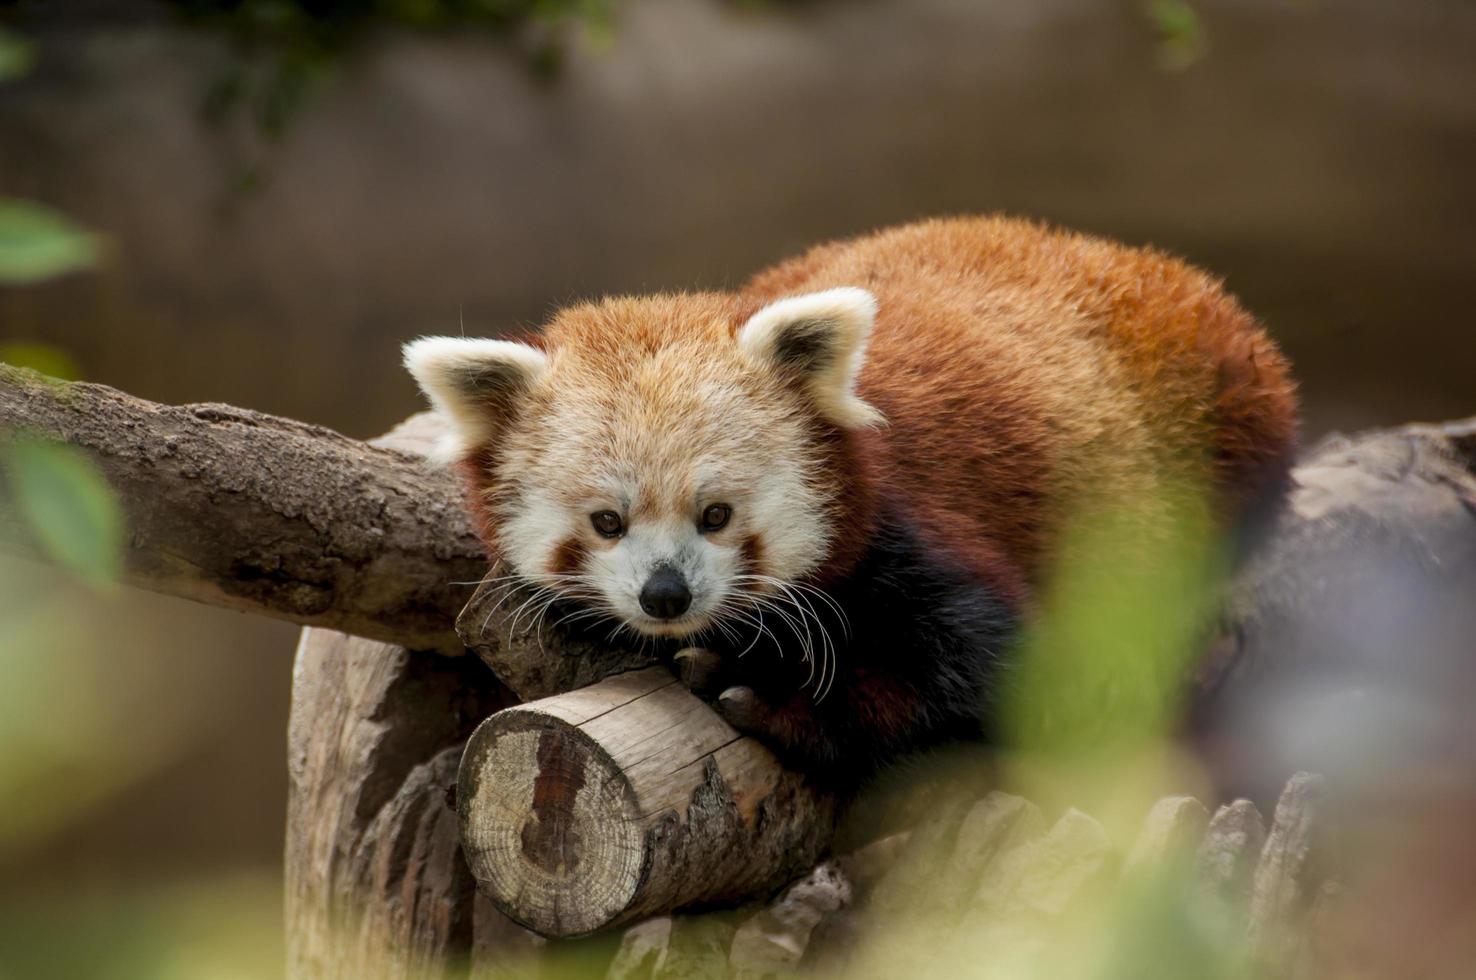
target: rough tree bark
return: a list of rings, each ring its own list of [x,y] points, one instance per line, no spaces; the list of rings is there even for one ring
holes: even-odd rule
[[[496,568],[465,605],[456,623],[457,631],[466,648],[477,654],[506,686],[524,701],[547,697],[580,688],[619,673],[653,665],[652,653],[614,638],[603,644],[561,636],[548,616],[539,616],[536,596],[529,590],[501,581]]]
[[[437,968],[467,956],[474,932],[474,884],[460,852],[456,816],[448,801],[465,738],[477,721],[510,700],[474,659],[416,656],[402,648],[324,630],[303,631],[294,669],[292,707],[288,738],[289,797],[285,854],[287,931],[290,976],[319,978],[434,976]]]
[[[467,965],[504,966],[536,950],[539,942],[478,898],[462,853],[452,795],[465,738],[486,715],[515,701],[512,695],[473,657],[420,656],[400,647],[311,627],[302,632],[294,666],[288,740],[289,794],[284,862],[289,977],[317,980],[443,976]],[[439,432],[420,416],[377,441],[410,454],[423,451]]]
[[[1420,708],[1426,725],[1447,725],[1467,715],[1470,692],[1476,685],[1476,659],[1469,656],[1476,631],[1476,457],[1476,418],[1442,424],[1409,426],[1327,438],[1307,452],[1293,472],[1294,484],[1286,509],[1234,582],[1218,647],[1202,666],[1200,710],[1194,721],[1199,746],[1228,794],[1271,799],[1286,776],[1286,762],[1333,776],[1350,764],[1331,743],[1314,754],[1285,760],[1282,728],[1267,719],[1321,711],[1369,711],[1365,694],[1371,690]],[[1469,745],[1465,731],[1430,731],[1429,739]]]
[[[485,570],[485,558],[460,505],[460,487],[454,473],[429,466],[420,456],[351,439],[327,429],[225,405],[162,406],[95,384],[53,382],[36,373],[0,364],[0,432],[60,440],[83,449],[98,465],[124,506],[131,534],[125,557],[125,582],[150,590],[412,647],[461,650],[452,626],[471,589],[451,583],[479,581]],[[9,549],[30,550],[30,535],[0,508],[0,541]]]
[[[511,918],[546,936],[574,936],[633,919],[693,905],[742,901],[775,889],[810,868],[830,841],[835,810],[833,799],[782,767],[758,741],[741,736],[661,667],[621,674],[590,687],[501,711],[479,726],[467,746],[457,785],[463,844],[470,866],[484,892]]]

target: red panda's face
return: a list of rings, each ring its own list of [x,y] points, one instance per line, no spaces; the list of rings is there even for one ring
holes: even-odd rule
[[[836,529],[831,505],[839,489],[822,465],[815,436],[818,422],[847,426],[873,423],[877,416],[852,391],[874,302],[861,290],[835,290],[774,303],[734,330],[728,303],[722,297],[686,296],[614,301],[563,312],[546,331],[544,349],[498,341],[427,338],[407,347],[407,364],[454,428],[453,454],[487,461],[477,478],[501,558],[528,581],[651,636],[686,636],[750,617],[764,594],[808,575],[825,561]]]

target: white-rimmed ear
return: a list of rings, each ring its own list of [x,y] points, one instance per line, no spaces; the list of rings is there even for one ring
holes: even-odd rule
[[[823,417],[844,428],[885,424],[883,415],[856,395],[855,384],[863,363],[866,344],[878,306],[870,292],[856,287],[844,287],[778,300],[755,313],[738,332],[737,344],[746,355],[800,381]]]
[[[443,337],[424,337],[403,346],[403,361],[435,409],[448,421],[451,431],[443,438],[434,455],[442,462],[459,461],[489,441],[513,416],[523,395],[530,389],[544,371],[547,361],[545,353],[527,345],[508,341]]]

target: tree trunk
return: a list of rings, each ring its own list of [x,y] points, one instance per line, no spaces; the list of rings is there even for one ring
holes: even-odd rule
[[[515,700],[475,658],[420,656],[400,647],[315,628],[302,632],[294,667],[288,741],[289,793],[285,855],[288,976],[302,980],[415,977],[427,980],[463,970],[469,961],[489,975],[506,976],[542,942],[478,899],[463,856],[451,797],[465,739],[488,714]],[[382,441],[410,453],[424,447],[435,431],[421,421],[397,428]]]
[[[511,918],[546,936],[574,936],[637,918],[693,905],[740,901],[782,886],[811,867],[831,838],[835,810],[832,799],[782,767],[759,742],[740,736],[661,667],[619,675],[584,689],[501,711],[479,726],[468,744],[457,786],[463,845],[480,888]]]
[[[473,882],[461,855],[455,815],[448,802],[465,738],[480,719],[510,700],[475,659],[414,656],[401,648],[321,630],[304,630],[295,662],[288,744],[289,792],[285,857],[289,975],[296,978],[431,977],[453,959],[465,959],[473,938]]]

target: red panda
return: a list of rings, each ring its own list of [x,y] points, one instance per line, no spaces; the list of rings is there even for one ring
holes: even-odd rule
[[[1118,499],[1154,501],[1192,468],[1207,484],[1227,525],[1278,489],[1294,452],[1296,405],[1286,362],[1252,317],[1208,275],[1161,253],[998,216],[928,220],[821,246],[759,274],[738,291],[611,298],[564,308],[528,342],[427,337],[406,345],[405,364],[452,429],[446,450],[468,473],[471,503],[491,556],[568,607],[567,620],[608,624],[675,644],[700,643],[721,655],[719,711],[800,765],[839,780],[862,780],[899,754],[981,732],[999,672],[1073,514]]]

